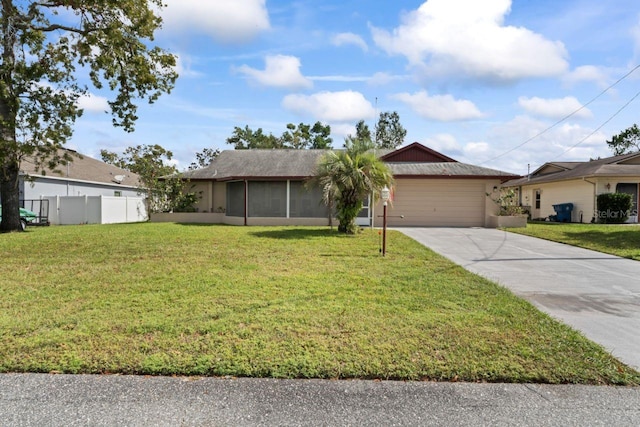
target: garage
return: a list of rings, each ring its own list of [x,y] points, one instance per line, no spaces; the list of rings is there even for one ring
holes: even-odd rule
[[[477,180],[417,179],[397,179],[394,189],[394,200],[388,211],[388,224],[392,226],[451,226],[462,227],[485,226],[486,196],[485,183]],[[398,218],[401,214],[405,218]]]
[[[497,212],[497,206],[489,195],[498,190],[501,184],[515,175],[503,171],[462,163],[418,143],[414,143],[400,149],[392,151],[381,157],[390,167],[394,176],[393,198],[388,208],[388,226],[483,227],[488,225],[489,217]],[[380,215],[382,207],[379,202],[375,209],[376,214],[375,223],[379,227],[383,221]]]

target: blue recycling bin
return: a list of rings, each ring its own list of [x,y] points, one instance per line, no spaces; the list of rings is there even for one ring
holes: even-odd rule
[[[556,221],[561,222],[571,222],[571,219],[573,207],[573,203],[564,203],[560,204],[553,205],[553,208],[556,213]]]

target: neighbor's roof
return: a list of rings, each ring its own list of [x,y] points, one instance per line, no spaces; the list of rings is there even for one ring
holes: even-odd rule
[[[227,150],[220,153],[208,167],[183,173],[183,177],[193,180],[208,180],[225,181],[241,179],[303,179],[313,176],[321,156],[330,150],[260,149],[250,150]],[[511,173],[460,163],[445,156],[441,157],[448,161],[428,162],[404,161],[388,162],[394,176],[401,177],[496,177],[504,179],[509,179],[518,176]],[[406,159],[407,149],[423,152],[428,149],[430,155],[436,153],[419,144],[415,143],[397,150]],[[378,154],[386,158],[395,152],[391,150],[380,150]]]
[[[60,164],[53,170],[45,169],[44,176],[54,178],[117,185],[125,187],[135,187],[139,186],[139,179],[138,175],[115,166],[108,164],[85,155],[82,155],[73,150],[65,149],[60,149],[59,155],[62,156],[67,153],[74,159],[66,165]],[[43,171],[36,171],[34,162],[29,159],[24,159],[21,163],[21,173],[36,177],[43,176]]]
[[[530,177],[525,177],[509,181],[504,184],[506,186],[514,186],[536,184],[601,176],[614,177],[640,176],[640,153],[634,153],[616,156],[584,162],[551,162],[545,164],[532,173]],[[564,169],[557,172],[547,173],[541,173],[550,166],[555,166]]]

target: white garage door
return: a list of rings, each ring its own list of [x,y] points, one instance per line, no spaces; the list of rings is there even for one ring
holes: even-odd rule
[[[456,226],[460,227],[485,226],[486,187],[484,181],[472,180],[418,179],[397,179],[394,191],[394,198],[392,207],[388,211],[388,225],[393,226]],[[398,215],[404,215],[403,219],[397,218]]]

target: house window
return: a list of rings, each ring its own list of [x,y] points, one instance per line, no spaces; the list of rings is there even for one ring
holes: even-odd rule
[[[286,217],[287,189],[287,181],[249,181],[248,198],[248,217]]]
[[[227,183],[226,188],[226,215],[236,217],[244,217],[245,198],[244,194],[244,190],[245,186],[243,181],[239,181],[235,182],[231,182]]]
[[[541,205],[541,190],[537,189],[539,190],[535,190],[535,209],[540,209]]]
[[[290,217],[295,218],[324,218],[328,216],[328,209],[322,202],[322,190],[317,186],[310,188],[306,188],[305,184],[301,181],[292,181],[290,184]]]
[[[122,192],[120,191],[116,191],[118,190],[114,191],[114,196],[117,197],[122,197]]]

